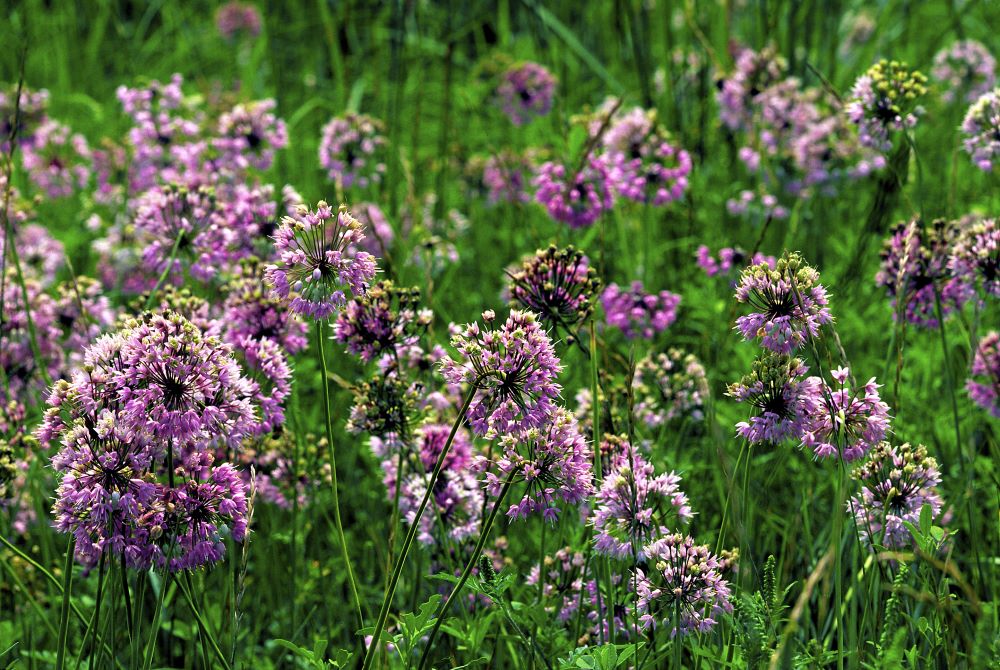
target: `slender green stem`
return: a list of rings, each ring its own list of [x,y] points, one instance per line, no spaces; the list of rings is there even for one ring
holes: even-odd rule
[[[331,471],[331,484],[333,500],[334,519],[339,542],[356,611],[359,627],[364,625],[360,599],[344,532],[340,508],[338,479],[336,461],[336,450],[334,444],[334,435],[325,343],[326,339],[326,321],[320,318],[317,322],[317,347],[321,366],[324,414],[325,418],[328,455]]]
[[[69,616],[73,574],[73,566],[75,546],[75,536],[71,535],[65,555],[62,595],[62,603],[60,613],[59,638],[57,655],[56,670],[63,670],[65,666]]]
[[[600,417],[598,354],[596,334],[596,317],[590,323],[591,401],[592,423],[592,438],[593,442],[595,479],[599,487],[603,477],[600,444],[602,435]],[[614,627],[613,612],[611,607],[602,608],[602,587],[610,590],[610,577],[607,573],[607,561],[602,557],[598,556],[593,559],[597,561],[596,569],[597,575],[596,604],[599,617],[602,610],[607,610],[608,622],[607,632],[610,637],[613,633]],[[603,644],[605,635],[603,625],[598,625],[599,641]]]
[[[106,574],[106,564],[107,552],[102,552],[99,564],[99,570],[97,591],[95,605],[95,609],[87,628],[74,665],[78,669],[84,653],[93,654],[93,650],[92,645],[89,652],[86,651],[91,638],[91,633],[95,633],[96,640],[96,632],[100,624],[100,618]]]
[[[473,383],[451,428],[448,439],[438,458],[423,497],[408,531],[395,563],[373,632],[371,644],[367,648],[362,670],[369,670],[381,647],[379,640],[385,626],[391,604],[400,576],[430,497],[433,491],[458,430],[477,391],[477,385]]]
[[[152,625],[149,637],[147,641],[142,668],[145,670],[152,667],[152,660],[156,637],[159,632],[160,622],[164,600],[169,587],[172,574],[165,571],[165,578],[160,587],[154,612]]]
[[[144,306],[147,310],[152,307],[158,292],[164,283],[172,268],[178,254],[180,245],[184,236],[184,232],[179,232],[173,245],[165,267],[159,276],[157,281],[149,295]]]
[[[225,670],[230,670],[230,666],[228,661],[208,627],[203,618],[194,600],[193,595],[194,590],[191,582],[189,573],[184,573],[184,579],[178,580],[182,593],[196,620],[203,641],[207,641],[217,659]]]
[[[834,528],[831,548],[835,553],[835,604],[837,635],[837,662],[838,670],[843,670],[845,662],[844,647],[844,637],[843,614],[840,605],[843,601],[843,574],[841,543],[843,532],[843,503],[845,492],[845,468],[841,459],[838,469],[836,484],[836,504],[833,510],[834,518]]]
[[[463,589],[478,561],[503,502],[512,485],[519,470],[515,469],[507,477],[496,501],[486,522],[481,531],[474,549],[457,583],[452,589],[445,601],[438,609],[433,626],[430,631],[418,666],[418,670],[423,670],[428,660],[439,630],[450,606]]]

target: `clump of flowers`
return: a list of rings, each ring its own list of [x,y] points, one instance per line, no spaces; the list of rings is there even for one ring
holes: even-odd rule
[[[680,488],[681,477],[672,472],[657,474],[652,464],[635,451],[631,445],[625,443],[612,461],[612,468],[605,476],[595,499],[595,508],[592,519],[595,531],[594,549],[602,554],[625,560],[649,558],[646,546],[659,536],[674,530],[681,524],[686,524],[693,516],[687,496]]]
[[[992,331],[980,339],[971,368],[971,375],[967,382],[966,387],[972,400],[985,409],[994,417],[1000,418],[1000,333]]]
[[[55,302],[37,281],[26,277],[23,291],[12,264],[8,264],[5,275],[0,280],[4,286],[4,292],[0,294],[2,313],[0,320],[0,369],[8,397],[27,403],[28,391],[39,390],[47,375],[51,378],[57,376],[64,362],[60,341],[62,336]]]
[[[888,405],[881,400],[875,378],[871,378],[860,388],[852,390],[849,381],[850,370],[842,367],[830,372],[836,384],[823,388],[815,408],[807,423],[802,440],[803,445],[812,448],[817,458],[826,458],[839,456],[848,462],[861,458],[879,442],[884,439],[889,430],[890,421]]]
[[[903,549],[913,544],[912,534],[903,523],[907,522],[918,526],[922,508],[926,505],[930,506],[932,518],[941,523],[944,502],[937,488],[941,479],[937,461],[927,454],[927,450],[922,444],[914,447],[907,443],[895,447],[887,442],[881,442],[872,449],[867,461],[853,471],[861,486],[861,493],[853,498],[848,510],[853,512],[858,530],[869,546]]]
[[[977,167],[987,172],[992,170],[994,161],[1000,153],[1000,88],[985,93],[972,104],[965,115],[961,128],[963,135],[963,147]]]
[[[726,204],[728,212],[734,216],[741,216],[750,213],[757,213],[763,218],[781,220],[788,218],[789,214],[788,208],[780,204],[777,196],[771,193],[758,194],[751,190],[743,190],[737,197],[728,199]]]
[[[733,248],[725,247],[718,250],[716,259],[707,245],[700,245],[697,251],[697,263],[704,271],[707,276],[712,277],[719,275],[728,275],[735,269],[742,269],[749,265],[755,265],[764,264],[773,269],[776,265],[777,260],[773,257],[757,252],[750,258],[747,252],[738,247]]]
[[[640,621],[644,627],[671,626],[671,635],[707,632],[715,626],[721,616],[732,612],[730,585],[722,576],[722,567],[719,557],[715,556],[707,546],[696,544],[692,537],[677,533],[660,538],[644,547],[648,568],[636,570],[638,607],[641,612]]]
[[[363,225],[349,213],[343,204],[336,213],[325,201],[320,201],[314,211],[303,205],[298,206],[292,215],[284,217],[274,237],[278,261],[265,267],[265,278],[272,287],[272,294],[279,299],[290,299],[290,309],[299,314],[317,319],[326,319],[347,303],[346,289],[356,296],[365,294],[377,271],[374,257],[366,251],[356,251],[355,245],[364,238]]]
[[[609,176],[618,194],[627,199],[656,206],[664,205],[680,198],[687,187],[687,175],[691,172],[692,163],[688,153],[672,144],[667,136],[656,124],[655,112],[636,108],[615,121],[603,138],[606,156],[610,166]]]
[[[63,244],[54,238],[44,226],[33,223],[18,225],[14,230],[13,242],[17,253],[22,270],[26,275],[36,280],[44,286],[50,285],[55,279],[58,272],[63,267],[65,255]],[[0,235],[0,258],[4,258],[5,246],[4,235]]]
[[[860,140],[862,145],[886,152],[892,148],[892,133],[915,127],[919,116],[924,112],[917,102],[926,92],[927,77],[918,71],[911,71],[904,62],[881,60],[857,80],[851,90],[851,100],[845,109],[849,120],[858,126]]]
[[[526,492],[519,502],[512,504],[506,513],[511,519],[525,518],[538,511],[546,521],[556,521],[560,509],[555,504],[556,497],[569,505],[580,505],[592,492],[591,454],[572,414],[561,408],[555,411],[550,422],[540,427],[529,428],[520,433],[504,435],[500,440],[501,455],[493,463],[483,462],[479,467],[489,467],[485,477],[487,494],[498,497],[506,478],[514,485],[523,481],[526,485]]]
[[[545,207],[551,217],[574,228],[588,227],[597,221],[603,212],[611,209],[613,205],[613,196],[610,186],[608,169],[605,160],[596,156],[589,156],[578,170],[569,175],[566,165],[549,161],[541,165],[533,181],[536,188],[536,201]]]
[[[600,280],[584,254],[572,246],[560,249],[553,244],[523,260],[519,269],[507,273],[510,280],[508,290],[511,302],[514,306],[534,312],[547,326],[559,329],[572,336],[578,328],[593,312],[595,298],[600,286]]]
[[[441,371],[449,384],[468,384],[476,390],[467,413],[469,423],[477,434],[489,436],[517,433],[528,428],[542,428],[551,422],[556,410],[555,400],[562,390],[556,379],[561,369],[550,339],[532,313],[512,310],[506,321],[494,330],[484,330],[475,322],[453,335],[452,344],[459,352],[458,360],[449,356],[441,359]],[[487,329],[493,326],[496,316],[491,310],[482,314]]]
[[[951,248],[951,255],[948,261],[948,268],[956,279],[970,286],[981,285],[984,292],[995,297],[1000,297],[1000,227],[995,219],[985,219],[971,222],[961,228]]]
[[[655,293],[646,293],[642,283],[636,279],[627,290],[613,283],[608,286],[601,295],[601,301],[608,326],[618,328],[630,339],[638,337],[650,339],[673,324],[677,317],[677,309],[681,301],[681,296],[665,290]]]
[[[47,112],[49,97],[49,92],[44,89],[36,91],[23,87],[20,92],[20,99],[18,104],[18,96],[17,85],[12,85],[0,90],[0,153],[8,153],[10,149],[8,143],[12,133],[16,134],[16,141],[21,145],[29,145],[34,141],[36,130],[47,118]],[[19,124],[15,129],[15,123]]]
[[[740,48],[735,58],[734,71],[727,77],[718,82],[717,98],[723,123],[731,130],[745,129],[750,124],[756,96],[784,77],[786,63],[773,46],[769,46],[759,52],[746,48]]]
[[[908,322],[927,328],[938,328],[937,304],[940,299],[941,314],[945,317],[958,310],[972,297],[973,292],[971,284],[961,277],[953,276],[948,267],[950,249],[959,229],[954,223],[939,219],[923,230],[919,220],[897,225],[881,251],[882,263],[876,277],[876,285],[884,287],[892,299],[895,308],[901,299],[904,303],[903,314]]]
[[[740,402],[748,402],[755,411],[748,421],[736,423],[737,433],[751,443],[769,442],[778,443],[786,439],[800,439],[812,414],[816,411],[820,401],[819,395],[820,379],[806,376],[808,369],[800,359],[783,354],[766,351],[754,361],[751,372],[739,381],[728,386],[727,394]]]
[[[420,308],[420,289],[400,287],[388,280],[383,280],[371,287],[364,296],[357,296],[346,304],[334,324],[334,339],[347,345],[347,350],[367,362],[383,355],[396,356],[400,349],[413,345],[432,322],[434,316],[430,310]]]
[[[548,70],[537,63],[527,62],[513,66],[504,72],[496,92],[497,97],[504,112],[515,126],[522,126],[537,117],[547,115],[551,109],[556,85],[556,80]]]
[[[323,127],[319,153],[320,166],[327,171],[329,178],[347,188],[354,186],[365,188],[371,183],[379,184],[386,168],[380,156],[386,144],[382,122],[370,116],[349,112],[343,116],[333,118]]]
[[[967,102],[972,102],[992,89],[996,81],[995,70],[997,61],[983,44],[975,40],[968,39],[954,42],[951,46],[943,49],[935,54],[931,74],[934,80],[941,84],[941,98],[947,104],[963,96]]]
[[[785,252],[772,269],[766,262],[746,268],[742,273],[735,295],[738,302],[748,304],[757,311],[737,319],[736,326],[746,340],[760,339],[763,347],[779,353],[790,353],[799,347],[809,338],[817,336],[821,326],[832,321],[825,288],[819,283],[819,273],[805,262],[800,254]]]
[[[231,1],[219,7],[216,13],[216,26],[221,36],[228,40],[232,40],[242,33],[252,38],[260,35],[262,24],[261,17],[255,5],[236,1]]]
[[[709,388],[705,370],[700,361],[692,354],[672,348],[665,353],[647,355],[637,363],[632,386],[635,399],[634,411],[637,418],[649,428],[655,428],[679,419],[685,419],[700,423],[704,418],[704,405],[709,396]]]
[[[234,166],[241,171],[251,167],[263,170],[268,169],[273,161],[275,150],[284,148],[287,144],[288,140],[285,122],[273,114],[276,104],[273,98],[244,104],[239,104],[221,115],[218,124],[217,136],[213,141],[214,146],[219,150],[223,161]]]
[[[256,260],[249,260],[240,268],[241,272],[224,286],[225,298],[222,308],[222,325],[224,329],[224,340],[234,345],[243,340],[259,341],[266,338],[275,341],[291,356],[307,347],[308,325],[289,310],[286,303],[276,298],[262,285],[263,269]]]
[[[22,152],[22,163],[33,183],[51,198],[67,197],[86,186],[90,180],[92,154],[86,139],[79,133],[74,134],[68,126],[47,118],[35,129],[31,142],[24,145]]]

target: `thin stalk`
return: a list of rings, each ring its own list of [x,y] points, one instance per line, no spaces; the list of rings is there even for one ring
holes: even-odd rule
[[[189,573],[184,573],[184,579],[178,581],[181,587],[181,591],[197,622],[200,632],[203,641],[207,641],[217,659],[225,670],[230,670],[229,663],[204,620],[193,598],[193,586],[192,586]]]
[[[596,318],[592,318],[590,332],[591,392],[592,432],[596,486],[600,486],[603,479],[602,464],[600,450],[601,430],[599,392],[598,355],[596,333]],[[606,562],[598,555],[593,559],[597,561],[596,569],[597,575],[596,602],[598,617],[602,610],[602,582],[604,582]],[[608,607],[608,636],[612,635],[614,626],[612,608]],[[598,629],[599,641],[603,644],[605,640],[604,626],[599,624]]]
[[[380,638],[385,626],[390,606],[397,587],[399,579],[423,515],[458,430],[477,391],[477,384],[473,384],[466,397],[462,407],[451,428],[448,439],[439,456],[414,519],[411,523],[395,563],[373,632],[371,644],[367,647],[362,669],[369,670],[377,655],[377,650],[381,648]]]
[[[166,266],[160,275],[154,287],[148,296],[144,307],[148,310],[152,307],[157,293],[162,286],[171,270],[175,261],[179,251],[179,247],[184,236],[184,232],[180,232],[175,240],[168,258]]]
[[[166,593],[168,590],[172,573],[165,571],[165,578],[162,584],[157,598],[152,625],[149,637],[147,641],[142,668],[146,670],[151,667],[152,663],[153,652],[155,647],[154,642],[159,631],[161,615]]]
[[[325,346],[326,337],[325,333],[326,325],[325,319],[317,320],[316,336],[322,375],[323,403],[326,428],[328,456],[331,469],[331,480],[333,499],[334,518],[336,530],[346,568],[348,580],[351,589],[357,616],[360,628],[364,625],[360,599],[348,549],[347,541],[344,533],[340,509],[339,492],[331,404]]]
[[[130,647],[134,638],[133,623],[133,611],[124,554],[123,552],[120,556],[120,578],[121,586],[126,612],[126,626],[129,637]]]
[[[107,552],[102,552],[99,564],[99,571],[97,591],[95,605],[95,609],[87,628],[73,668],[79,668],[83,655],[87,649],[90,642],[91,634],[93,632],[96,640],[96,632],[99,628],[100,624],[100,615],[102,604],[106,571],[106,564]],[[88,656],[93,654],[92,644],[88,655]]]
[[[508,476],[505,481],[488,519],[482,529],[472,555],[468,561],[458,582],[452,589],[445,601],[438,609],[433,626],[430,631],[417,670],[423,670],[429,658],[431,650],[449,607],[464,587],[477,563],[487,540],[502,504],[513,483],[513,481],[519,470],[515,469]]]
[[[68,626],[73,574],[73,560],[75,548],[75,536],[71,534],[65,556],[62,595],[62,601],[60,613],[59,638],[57,655],[56,670],[64,670],[65,664],[68,633]]]
[[[835,552],[835,603],[843,603],[842,564],[841,540],[843,533],[843,501],[845,489],[845,479],[844,475],[845,469],[841,463],[841,467],[838,467],[836,486],[836,504],[833,510],[834,516],[834,535],[831,545],[831,550]],[[837,642],[837,664],[838,670],[843,670],[845,662],[844,645],[843,610],[838,606],[836,610]]]

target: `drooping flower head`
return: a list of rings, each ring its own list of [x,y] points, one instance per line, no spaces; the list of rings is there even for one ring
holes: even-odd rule
[[[655,428],[677,420],[700,422],[704,419],[704,406],[709,397],[709,387],[705,369],[695,355],[671,347],[666,353],[649,354],[640,360],[636,365],[632,386],[635,401],[634,410],[636,418],[650,428]]]
[[[357,296],[346,304],[334,323],[334,339],[347,345],[347,351],[360,357],[366,363],[382,355],[397,356],[400,349],[413,345],[432,322],[434,316],[430,310],[420,308],[420,290],[415,288],[399,287],[389,280],[383,280],[371,287],[364,296]]]
[[[956,279],[970,286],[981,285],[984,293],[996,297],[1000,297],[1000,227],[997,223],[997,219],[985,219],[972,222],[962,228],[951,247],[951,256],[948,261],[948,268]]]
[[[931,74],[934,80],[940,84],[942,101],[949,102],[960,99],[972,102],[992,89],[996,81],[996,60],[983,44],[975,40],[969,39],[954,42],[950,47],[944,48],[935,54]]]
[[[561,163],[547,162],[541,165],[533,181],[536,188],[536,201],[545,207],[552,218],[568,225],[572,228],[588,227],[598,220],[602,213],[612,208],[614,202],[609,180],[608,166],[603,158],[593,155],[588,157],[580,169],[574,172]]]
[[[721,560],[706,545],[697,545],[691,537],[676,533],[658,539],[644,547],[648,568],[636,570],[638,603],[641,614],[640,621],[644,627],[669,626],[672,635],[708,632],[715,626],[721,616],[732,612],[730,585],[722,576]]]
[[[680,488],[681,477],[673,472],[656,474],[654,467],[626,441],[619,452],[611,457],[612,467],[606,474],[595,499],[596,506],[592,518],[595,531],[594,547],[597,552],[623,560],[642,559],[646,557],[645,546],[661,535],[677,529],[694,517],[686,495]]]
[[[831,372],[835,384],[821,388],[820,397],[803,433],[803,445],[812,448],[817,458],[826,458],[839,456],[848,462],[861,458],[887,435],[890,423],[889,406],[881,400],[878,390],[879,386],[874,377],[860,388],[852,390],[849,380],[849,369],[841,367]]]
[[[923,111],[918,101],[926,92],[927,77],[918,71],[911,71],[906,63],[882,60],[874,65],[854,83],[850,96],[851,100],[845,109],[848,119],[858,127],[861,144],[887,153],[893,146],[892,136],[895,132],[913,128]]]
[[[561,330],[570,336],[574,335],[581,324],[592,314],[596,295],[600,287],[600,280],[582,252],[571,246],[561,249],[551,244],[546,250],[538,250],[535,254],[524,259],[519,269],[508,273],[510,280],[508,289],[512,305],[534,312],[549,328]]]
[[[763,347],[779,353],[790,353],[802,345],[807,339],[818,335],[820,327],[832,320],[828,306],[826,289],[819,283],[819,273],[805,262],[800,254],[786,252],[777,262],[773,269],[765,263],[752,266],[742,272],[735,296],[739,303],[748,303],[756,312],[737,318],[736,325],[746,341],[760,338]]]
[[[257,37],[261,31],[262,22],[258,9],[254,4],[241,2],[233,0],[219,7],[216,13],[216,26],[221,36],[228,40],[232,40],[241,35],[245,35],[251,38]]]
[[[537,511],[548,521],[556,521],[560,510],[556,505],[556,498],[571,506],[581,504],[592,492],[592,456],[572,414],[561,408],[556,410],[550,422],[540,427],[529,428],[520,433],[504,435],[500,440],[501,455],[492,463],[483,463],[478,467],[489,467],[486,476],[486,491],[493,496],[499,495],[503,482],[513,475],[512,483],[516,486],[522,482],[526,485],[526,490],[520,501],[512,504],[506,513],[511,519],[525,518]]]
[[[942,316],[946,317],[961,308],[973,295],[972,285],[963,278],[952,275],[947,266],[953,243],[960,228],[953,222],[937,219],[930,226],[922,227],[920,220],[916,219],[908,223],[895,226],[881,253],[882,263],[876,277],[876,284],[885,288],[894,305],[894,318],[899,312],[897,306],[900,300],[904,300],[903,314],[908,322],[927,328],[939,327],[937,308],[939,300]]]
[[[769,442],[778,443],[786,439],[800,439],[809,419],[820,401],[819,394],[820,381],[816,377],[805,378],[808,369],[801,360],[787,355],[765,351],[753,362],[752,371],[736,383],[728,385],[727,394],[740,402],[747,402],[754,410],[748,421],[736,423],[737,433],[751,443]]]
[[[525,125],[536,117],[547,115],[552,105],[556,83],[555,79],[547,69],[537,63],[525,62],[512,67],[504,73],[496,93],[504,112],[515,126]]]
[[[687,187],[687,178],[692,166],[689,154],[672,143],[667,135],[656,123],[656,112],[635,108],[628,113],[618,118],[603,137],[603,142],[610,167],[609,172],[610,179],[618,194],[627,199],[655,206],[661,206],[680,198]]]
[[[1000,88],[985,93],[970,106],[964,118],[961,128],[963,135],[963,147],[978,168],[988,172],[992,170],[994,161],[1000,154]]]
[[[971,368],[971,374],[966,384],[967,389],[973,401],[985,409],[994,417],[1000,418],[1000,334],[996,331],[991,331],[980,339]]]
[[[238,171],[244,171],[251,166],[264,171],[269,168],[273,161],[275,151],[283,148],[287,145],[288,139],[285,122],[273,113],[276,103],[272,98],[243,104],[238,104],[219,118],[217,134],[212,143],[220,152],[220,162],[226,165],[230,165]]]
[[[512,310],[506,321],[494,330],[482,330],[478,323],[472,323],[453,336],[452,343],[459,353],[459,358],[446,357],[441,360],[441,368],[446,381],[452,384],[468,384],[477,390],[467,414],[471,426],[477,434],[490,436],[516,433],[528,428],[541,428],[550,423],[556,410],[555,401],[562,389],[556,380],[561,368],[550,339],[532,313]],[[483,317],[486,328],[491,328],[496,318],[494,311],[485,311]]]
[[[655,293],[646,293],[642,283],[636,279],[626,290],[613,283],[606,287],[601,296],[601,301],[607,325],[621,330],[628,339],[637,338],[652,339],[655,335],[667,329],[677,319],[677,308],[681,300],[681,296],[665,290]]]
[[[893,447],[889,442],[881,442],[872,449],[866,462],[854,470],[854,477],[861,485],[861,491],[848,506],[848,511],[853,512],[858,529],[868,546],[902,549],[912,546],[913,538],[904,521],[918,526],[923,505],[930,505],[933,521],[942,522],[943,499],[937,489],[941,477],[936,460],[928,455],[926,448],[921,445],[913,447],[908,443]]]
[[[365,188],[371,183],[379,184],[386,169],[381,154],[386,144],[382,122],[367,115],[350,112],[342,116],[333,118],[322,128],[322,137],[319,149],[319,159],[321,167],[326,170],[330,179],[341,184],[344,189],[354,186]]]
[[[336,213],[325,201],[320,201],[314,212],[304,205],[298,206],[292,215],[284,217],[274,237],[278,260],[265,268],[265,278],[272,287],[275,298],[290,299],[291,311],[317,319],[328,318],[346,304],[348,290],[355,296],[363,295],[377,272],[375,260],[368,252],[356,250],[355,245],[364,238],[361,223],[351,215],[343,204]]]

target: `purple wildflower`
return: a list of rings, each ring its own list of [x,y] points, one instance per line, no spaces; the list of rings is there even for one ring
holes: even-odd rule
[[[375,257],[387,257],[395,237],[394,231],[383,212],[375,203],[363,202],[353,206],[353,214],[363,225],[368,234],[359,243],[360,248]]]
[[[800,359],[765,350],[753,364],[752,371],[738,382],[728,386],[727,394],[740,402],[748,402],[755,411],[748,421],[736,423],[737,433],[751,443],[769,442],[777,443],[789,438],[800,439],[805,431],[807,422],[816,410],[819,402],[820,379],[813,377],[805,378],[808,369]]]
[[[541,165],[533,181],[536,188],[536,201],[543,205],[553,219],[567,224],[572,228],[588,227],[596,222],[603,212],[611,209],[613,205],[613,196],[610,188],[608,168],[604,159],[596,156],[589,156],[579,171],[568,176],[566,166],[549,161]]]
[[[1000,298],[1000,227],[995,219],[976,220],[964,226],[958,234],[951,248],[951,255],[948,261],[948,268],[956,279],[969,286],[975,286],[980,282],[985,294]]]
[[[634,412],[637,419],[650,428],[656,428],[677,420],[700,422],[704,420],[704,406],[709,398],[709,388],[705,368],[693,354],[687,354],[675,348],[671,348],[665,353],[647,355],[636,364],[632,387],[635,401]]]
[[[706,545],[697,545],[692,538],[678,533],[662,537],[644,547],[648,567],[644,570],[636,568],[638,607],[641,612],[640,621],[644,627],[655,627],[662,624],[671,626],[671,635],[709,632],[718,622],[719,616],[733,612],[729,583],[722,577],[720,560]]]
[[[434,316],[430,310],[420,308],[420,289],[399,287],[389,280],[382,280],[367,290],[364,296],[357,296],[346,304],[334,323],[333,335],[334,339],[347,345],[347,351],[359,357],[366,363],[382,355],[398,355],[399,348],[413,345],[432,322]]]
[[[980,169],[988,172],[992,170],[994,161],[1000,154],[1000,98],[1000,88],[985,93],[970,106],[963,120],[961,127],[963,135],[963,147],[971,157],[974,164]]]
[[[708,246],[700,245],[697,251],[697,263],[704,271],[707,276],[712,277],[719,275],[728,275],[734,270],[742,270],[748,265],[766,264],[769,268],[774,269],[777,261],[773,256],[768,256],[759,252],[755,253],[752,258],[748,258],[748,253],[738,247],[732,248],[728,247],[720,248],[717,253],[717,258],[713,256]]]
[[[739,48],[736,54],[734,70],[728,77],[721,79],[718,83],[717,99],[722,121],[731,131],[749,128],[756,97],[783,77],[786,65],[773,46],[770,46],[757,53],[750,48]]]
[[[445,357],[441,362],[441,371],[449,384],[468,384],[476,389],[476,395],[469,407],[467,418],[476,434],[488,436],[514,434],[529,428],[543,428],[551,422],[556,411],[555,401],[562,389],[556,381],[561,368],[550,339],[532,313],[512,310],[505,323],[495,330],[482,330],[477,322],[470,324],[453,336],[452,343],[459,353],[459,358]],[[488,329],[497,318],[492,311],[485,311],[482,318]]]
[[[842,457],[847,463],[862,457],[887,435],[890,425],[889,406],[879,398],[878,386],[874,377],[861,387],[852,392],[848,380],[850,372],[847,368],[841,367],[831,372],[835,385],[827,386],[820,391],[820,397],[807,423],[802,440],[803,445],[812,448],[817,458]]]
[[[291,312],[286,303],[272,296],[262,284],[263,270],[256,262],[249,262],[242,267],[240,274],[224,286],[226,297],[222,307],[223,312],[222,319],[224,330],[223,339],[234,346],[243,339],[258,340],[265,338],[273,340],[292,356],[307,347],[308,324]]]
[[[594,547],[597,552],[623,560],[646,559],[645,546],[656,538],[689,522],[693,515],[686,495],[680,488],[681,477],[673,472],[656,474],[654,466],[637,453],[631,445],[625,443],[622,450],[612,461],[612,469],[607,473],[595,498],[595,510],[592,517],[595,533]]]
[[[593,313],[594,299],[600,287],[600,281],[595,270],[590,266],[587,257],[580,251],[571,246],[561,249],[553,245],[525,258],[518,269],[507,273],[510,280],[508,289],[511,304],[533,312],[547,325],[573,336],[578,328]]]
[[[322,137],[319,150],[320,166],[327,171],[330,179],[346,188],[354,186],[365,188],[371,183],[379,184],[386,168],[380,157],[387,140],[383,137],[383,125],[380,121],[369,116],[350,112],[343,116],[333,118],[322,128]]]
[[[947,103],[963,98],[968,102],[972,102],[992,89],[996,81],[996,60],[984,45],[976,40],[969,39],[957,41],[935,54],[931,74],[933,78],[942,85],[941,99]]]
[[[288,140],[285,122],[272,113],[277,103],[271,99],[244,104],[239,104],[221,115],[218,123],[217,136],[212,142],[221,155],[220,160],[240,172],[252,167],[262,170],[268,169],[273,161],[275,150],[284,148],[287,144]]]
[[[940,523],[943,519],[942,510],[944,502],[937,488],[941,478],[936,460],[928,455],[925,446],[912,447],[907,443],[894,447],[887,442],[881,442],[872,449],[867,461],[853,472],[861,487],[861,491],[849,504],[848,510],[853,512],[858,530],[868,545],[899,550],[912,546],[913,538],[904,521],[918,526],[923,505],[930,505],[932,519]]]
[[[601,301],[607,325],[619,329],[630,339],[637,338],[652,339],[655,335],[667,329],[677,319],[677,309],[682,297],[665,290],[655,293],[645,293],[642,282],[637,280],[632,282],[630,289],[624,290],[614,283],[610,284],[601,295]]]
[[[535,172],[534,159],[534,153],[530,151],[518,154],[505,149],[497,154],[489,157],[483,166],[482,175],[482,181],[488,192],[488,198],[491,203],[503,202],[516,203],[525,203],[530,202],[531,198],[529,187],[532,176]]]
[[[256,5],[249,3],[240,2],[233,0],[219,7],[216,13],[216,26],[221,36],[228,40],[232,40],[241,34],[255,39],[260,33],[262,25],[261,17]]]
[[[915,128],[919,116],[923,114],[923,110],[916,101],[926,93],[926,77],[918,71],[909,70],[907,64],[896,61],[880,60],[855,82],[850,95],[851,100],[845,109],[847,118],[858,127],[861,144],[887,153],[892,147],[891,133]]]
[[[748,267],[742,272],[735,296],[739,303],[748,303],[756,312],[737,318],[736,327],[747,341],[760,338],[763,347],[779,353],[790,353],[802,345],[807,339],[819,335],[819,327],[833,320],[827,305],[826,289],[819,283],[819,273],[805,262],[799,254],[786,252],[773,269],[764,263]]]
[[[69,127],[47,118],[35,131],[31,142],[24,145],[22,152],[22,162],[32,182],[50,198],[68,197],[78,190],[84,189],[90,180],[92,155],[85,138],[79,134],[72,134]]]
[[[525,62],[512,67],[503,74],[501,82],[497,88],[496,93],[504,112],[515,126],[522,126],[537,117],[547,115],[551,109],[556,85],[556,80],[547,69],[537,63]]]
[[[356,251],[355,245],[364,238],[361,223],[349,214],[345,205],[335,213],[326,202],[320,200],[314,212],[301,204],[292,216],[285,216],[274,237],[279,262],[265,267],[265,278],[273,288],[272,295],[281,299],[290,299],[291,311],[316,319],[326,319],[344,306],[348,300],[344,290],[348,289],[356,296],[364,294],[377,271],[374,257],[366,251]]]
[[[656,206],[661,206],[680,198],[688,186],[687,175],[691,172],[692,163],[688,153],[672,144],[664,132],[657,127],[654,113],[639,108],[634,109],[617,119],[605,135],[603,141],[609,164],[609,177],[618,194],[627,199]]]
[[[971,368],[971,374],[966,384],[967,389],[972,400],[985,409],[994,417],[1000,418],[1000,334],[996,331],[991,331],[980,340],[976,350]]]

